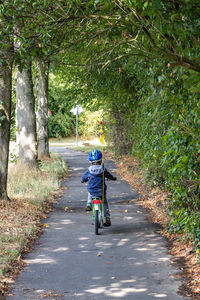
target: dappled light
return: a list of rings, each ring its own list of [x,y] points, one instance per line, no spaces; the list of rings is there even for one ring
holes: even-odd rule
[[[108,182],[108,199],[113,199],[110,203],[112,227],[99,228],[100,234],[95,236],[91,218],[93,212],[85,212],[87,193],[86,187],[80,183],[80,176],[81,172],[76,161],[72,159],[71,163],[74,167],[68,180],[62,185],[67,188],[55,204],[55,211],[45,221],[44,232],[35,250],[29,254],[25,261],[26,263],[25,272],[21,274],[20,279],[29,291],[25,294],[44,298],[48,296],[56,299],[56,295],[60,295],[61,299],[69,299],[73,298],[84,299],[157,299],[179,299],[177,292],[180,282],[173,278],[178,271],[170,265],[170,257],[165,246],[165,240],[157,233],[158,227],[148,221],[147,212],[138,204],[123,203],[129,199],[133,199],[136,195],[125,182],[119,180],[117,185],[113,182]],[[87,162],[83,161],[84,154],[79,153],[84,166]],[[19,294],[23,295],[24,291],[19,289]]]
[[[128,240],[130,239],[121,239],[117,244],[117,246],[124,246],[126,242],[130,241]]]
[[[151,249],[145,248],[137,248],[134,250],[139,251],[149,251]]]
[[[159,299],[166,298],[167,296],[167,294],[163,294],[157,293],[158,294],[154,293],[150,293],[149,295]]]
[[[90,238],[86,237],[80,237],[79,240],[88,240]]]
[[[74,281],[77,276],[81,276],[81,283],[78,284],[79,288],[75,292],[69,284],[66,291],[56,288],[63,280],[60,278],[55,278],[55,284],[53,289],[35,290],[34,293],[38,295],[53,294],[60,294],[67,298],[69,296],[86,299],[84,297],[90,298],[97,297],[112,299],[125,299],[131,297],[138,299],[141,297],[147,297],[144,299],[170,299],[164,284],[158,292],[154,290],[156,282],[157,283],[166,281],[165,274],[167,275],[167,280],[171,280],[168,276],[168,267],[166,264],[171,259],[166,253],[165,248],[160,243],[161,237],[157,234],[151,232],[151,229],[145,228],[145,234],[137,224],[138,220],[133,218],[125,220],[129,223],[121,226],[121,233],[113,235],[112,233],[115,228],[115,224],[110,229],[103,229],[102,236],[95,236],[92,231],[93,227],[90,222],[90,215],[85,215],[83,211],[75,214],[74,219],[66,219],[66,213],[59,212],[64,215],[61,220],[56,222],[53,218],[52,222],[48,222],[50,228],[60,228],[63,239],[62,244],[56,245],[49,247],[45,236],[48,234],[48,227],[44,234],[44,245],[42,246],[44,255],[38,254],[33,258],[26,259],[28,269],[38,264],[50,267],[57,266],[61,272],[64,267],[63,260],[67,260],[67,264],[69,271],[65,270],[70,278],[70,282]],[[115,217],[118,217],[124,213],[124,206],[121,206],[121,212],[118,211],[118,207],[112,208],[113,223],[115,223]],[[84,233],[78,229],[79,221],[82,225],[85,221],[88,231]],[[101,273],[105,267],[107,271],[106,278],[107,284],[105,284],[104,277]],[[71,236],[70,232],[71,230],[68,225],[74,226],[75,230]],[[53,274],[48,273],[49,280],[53,279]],[[43,282],[44,286],[49,286],[44,277]],[[160,268],[164,268],[163,275],[160,274]],[[45,275],[45,268],[40,275],[41,276]],[[90,266],[88,269],[87,262],[89,258]],[[152,286],[148,284],[149,279],[153,284]],[[127,236],[127,230],[131,231]],[[123,260],[119,260],[122,254]]]
[[[79,167],[75,168],[71,168],[75,171],[84,171],[86,169],[82,168],[77,168]]]
[[[54,252],[63,252],[69,250],[69,248],[65,247],[62,247],[52,250]]]
[[[109,247],[113,245],[114,244],[107,242],[98,242],[94,244],[96,245],[94,246],[105,249],[107,248],[111,248]]]
[[[65,219],[67,220],[62,220],[60,223],[60,224],[67,225],[73,224],[73,221],[69,219]]]
[[[55,259],[54,261],[54,259],[45,257],[46,258],[39,257],[35,259],[29,259],[31,260],[27,259],[23,260],[28,264],[46,264],[44,265],[49,264],[55,264],[57,263]]]
[[[170,257],[161,257],[163,258],[159,258],[158,261],[163,262],[171,260],[168,258]]]
[[[133,218],[134,217],[128,216],[124,216],[124,220],[132,220]]]
[[[120,298],[128,296],[130,294],[134,295],[134,293],[141,293],[146,291],[146,289],[144,288],[123,288],[122,284],[118,283],[114,284],[112,284],[109,286],[98,287],[94,289],[90,289],[85,291],[88,292],[92,294],[99,294],[107,296],[107,297]]]

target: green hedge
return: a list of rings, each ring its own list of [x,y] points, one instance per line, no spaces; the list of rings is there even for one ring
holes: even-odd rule
[[[138,84],[135,78],[131,80],[135,86],[133,93],[127,89],[127,93],[126,102],[119,93],[122,102],[115,100],[112,107],[110,105],[105,117],[108,133],[106,136],[116,153],[121,154],[130,153],[140,159],[146,174],[146,179],[153,185],[159,185],[166,188],[168,192],[168,200],[170,201],[169,212],[170,218],[169,231],[184,232],[194,238],[196,247],[200,247],[200,133],[200,87],[192,82],[193,72],[189,72],[182,69],[175,70],[172,72],[167,70],[164,74],[160,74],[164,70],[157,68],[151,69],[151,67],[144,69],[143,73],[139,71],[138,67],[129,65],[128,70],[124,80],[130,79],[132,68],[134,71],[134,75],[140,83]],[[139,86],[142,80],[144,87]],[[108,107],[108,100],[105,106]],[[119,84],[123,84],[122,79]],[[145,77],[147,73],[149,77]]]

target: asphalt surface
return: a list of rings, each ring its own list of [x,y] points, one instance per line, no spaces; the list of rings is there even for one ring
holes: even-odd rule
[[[81,176],[88,167],[87,154],[63,148],[54,148],[50,150],[60,153],[66,161],[71,170],[70,175],[63,183],[65,193],[60,197],[55,205],[55,209],[44,222],[48,224],[39,240],[35,243],[34,250],[27,255],[25,259],[26,265],[23,272],[18,276],[11,292],[14,296],[8,296],[6,300],[67,299],[93,300],[108,299],[132,299],[136,300],[165,299],[190,299],[180,296],[177,292],[182,283],[174,277],[181,271],[171,263],[171,257],[168,253],[167,242],[158,232],[159,228],[150,222],[147,212],[137,202],[138,195],[124,180],[111,181],[107,182],[108,190],[108,200],[110,205],[112,226],[101,229],[101,235],[95,235],[91,219],[91,213],[85,212],[87,194],[86,185],[81,183]],[[114,175],[116,168],[112,161],[106,161],[104,166]],[[128,204],[129,200],[135,199],[134,203]]]

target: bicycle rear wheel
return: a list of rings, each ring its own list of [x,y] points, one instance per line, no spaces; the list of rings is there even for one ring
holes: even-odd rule
[[[98,235],[99,223],[99,211],[97,210],[95,210],[95,234]]]
[[[99,225],[98,223],[99,228],[102,228],[103,226],[102,213],[101,207],[99,207],[99,211],[98,215]]]

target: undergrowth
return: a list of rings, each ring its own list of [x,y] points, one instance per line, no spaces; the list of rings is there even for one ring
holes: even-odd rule
[[[11,200],[8,202],[4,201],[0,202],[0,216],[1,220],[0,227],[0,295],[3,295],[6,290],[6,286],[7,278],[13,268],[13,264],[19,263],[21,255],[26,249],[31,241],[35,239],[40,229],[40,221],[52,208],[53,197],[60,186],[61,179],[66,173],[66,167],[62,159],[58,157],[54,157],[54,158],[41,161],[38,168],[31,168],[31,169],[24,165],[15,165],[10,167],[8,179],[8,193]]]

